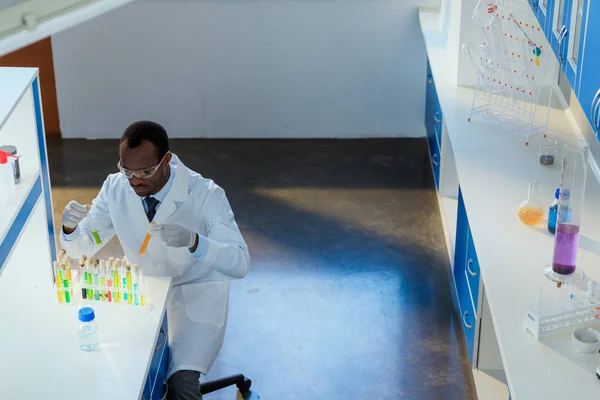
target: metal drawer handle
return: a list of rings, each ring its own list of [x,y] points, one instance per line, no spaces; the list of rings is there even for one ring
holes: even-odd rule
[[[440,122],[441,124],[441,119],[439,119],[440,113],[438,112],[436,112],[433,117],[435,122],[439,124]]]
[[[428,74],[427,81],[429,84],[433,84],[433,78],[431,74],[429,76]]]
[[[435,153],[432,158],[432,162],[436,167],[439,166],[439,162],[436,162],[435,159],[439,156],[437,155],[439,154]]]
[[[159,339],[160,343],[158,343],[155,349],[155,351],[156,351],[160,350],[165,343],[167,338],[167,336],[165,333],[163,328],[161,327],[159,334],[159,338],[161,334],[163,337],[161,342],[160,339]]]
[[[596,117],[597,107],[596,108],[596,103],[600,94],[600,88],[595,95],[591,104],[590,112],[591,114],[592,121],[595,121]]]
[[[599,98],[600,100],[600,90],[598,90],[598,91],[594,97],[591,106],[591,110],[592,124],[597,131],[599,126],[600,125],[598,119],[598,112],[600,103]]]
[[[471,270],[472,263],[473,265],[473,260],[471,259],[469,259],[467,263],[466,268],[468,272],[471,276],[472,277],[476,277],[474,276],[478,275]]]
[[[466,322],[466,316],[468,315],[468,311],[465,311],[463,315],[463,323],[467,328],[467,329],[471,330],[472,329],[472,325],[468,325]]]
[[[561,49],[562,42],[567,33],[567,30],[565,25],[564,24],[559,33],[557,43],[557,53],[560,59],[561,64],[565,63],[565,59],[562,54]]]

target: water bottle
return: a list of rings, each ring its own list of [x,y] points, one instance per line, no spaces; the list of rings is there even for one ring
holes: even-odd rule
[[[548,230],[553,234],[555,234],[557,221],[559,201],[560,191],[560,189],[556,189],[555,194],[555,199],[549,208],[548,223]]]
[[[84,307],[79,310],[78,316],[80,323],[78,331],[79,343],[81,350],[88,351],[94,351],[97,346],[99,341],[99,337],[95,320],[95,315],[94,310],[90,307]]]

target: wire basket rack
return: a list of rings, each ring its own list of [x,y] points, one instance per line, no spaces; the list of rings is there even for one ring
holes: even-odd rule
[[[527,2],[523,0],[500,0],[490,3],[480,0],[473,14],[473,19],[480,25],[484,35],[484,40],[480,45],[466,44],[462,47],[463,54],[469,57],[477,77],[477,83],[469,118],[476,116],[493,121],[525,136],[527,145],[532,136],[540,134],[546,135],[550,110],[550,103],[552,96],[552,86],[548,98],[548,109],[542,122],[536,122],[536,114],[544,82],[544,78],[552,52],[544,44],[544,32],[532,16]]]

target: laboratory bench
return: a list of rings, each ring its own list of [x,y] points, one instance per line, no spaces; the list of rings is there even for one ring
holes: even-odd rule
[[[49,175],[37,68],[0,68],[0,145],[15,145],[20,156],[21,179],[5,204],[0,204],[0,357],[0,398],[17,399],[51,398],[70,399],[159,399],[163,397],[163,385],[168,359],[166,304],[171,284],[171,278],[145,277],[145,289],[148,300],[147,306],[141,307],[103,302],[75,302],[68,304],[58,302],[52,263],[57,257]],[[95,311],[100,343],[96,351],[86,352],[80,349],[77,332],[79,324],[77,313],[80,306],[92,306]]]
[[[570,329],[538,342],[525,328],[526,306],[535,303],[539,291],[553,292],[557,285],[544,276],[544,268],[551,263],[555,238],[545,226],[533,227],[522,224],[517,216],[518,205],[527,198],[529,180],[540,180],[539,197],[546,209],[554,198],[554,191],[560,184],[560,162],[550,168],[540,167],[538,161],[541,134],[525,145],[525,136],[480,118],[469,119],[475,89],[457,86],[458,47],[450,44],[440,11],[421,9],[419,18],[427,53],[425,128],[451,269],[453,299],[471,364],[478,399],[526,400],[535,399],[600,398],[600,380],[594,375],[595,368],[600,366],[600,354],[582,355],[571,349]],[[578,260],[578,265],[590,279],[600,281],[600,184],[590,168],[588,175]],[[580,141],[579,130],[568,110],[551,108],[548,136],[563,141]],[[540,118],[545,118],[547,108],[538,105]]]

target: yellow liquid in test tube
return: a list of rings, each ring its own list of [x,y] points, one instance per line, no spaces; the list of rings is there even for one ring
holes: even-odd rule
[[[147,232],[145,236],[144,240],[141,247],[139,251],[139,254],[143,256],[144,255],[148,245],[151,236],[149,232]]]

